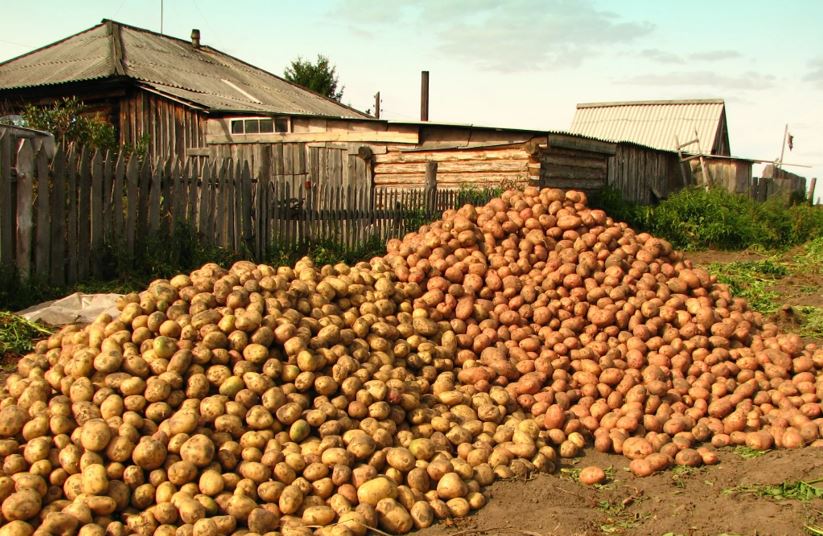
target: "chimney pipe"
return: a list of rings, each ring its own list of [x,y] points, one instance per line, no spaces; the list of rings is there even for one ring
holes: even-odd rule
[[[200,30],[198,29],[192,29],[191,35],[191,39],[192,45],[195,48],[200,48]]]
[[[429,120],[429,71],[421,71],[421,111],[420,120],[426,122]]]

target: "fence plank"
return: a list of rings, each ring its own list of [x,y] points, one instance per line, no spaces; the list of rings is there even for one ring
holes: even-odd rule
[[[187,201],[185,218],[190,227],[195,231],[198,229],[197,222],[197,203],[199,186],[197,176],[197,166],[187,161],[184,172],[185,178],[184,182],[187,190]]]
[[[260,230],[263,226],[263,204],[264,195],[263,191],[264,185],[263,181],[258,178],[254,187],[254,240],[254,252],[256,257],[259,258],[263,256],[263,249],[262,238]]]
[[[236,218],[235,213],[236,203],[235,199],[236,193],[236,168],[231,161],[227,167],[226,190],[226,238],[227,248],[231,251],[238,251],[237,243],[235,239],[236,235]]]
[[[242,227],[242,239],[244,243],[244,247],[251,253],[253,245],[252,220],[252,182],[250,170],[248,163],[243,161],[240,175],[242,184],[241,193],[242,198],[241,201],[242,212],[243,216],[240,223]]]
[[[170,234],[172,227],[172,219],[174,199],[173,196],[173,187],[172,170],[173,162],[172,157],[166,157],[162,162],[160,179],[161,189],[160,209],[159,216],[160,217],[159,228],[166,234]]]
[[[113,206],[114,170],[115,163],[114,156],[111,151],[107,151],[105,155],[103,169],[103,212],[102,216],[103,234],[107,240],[111,239],[113,232],[112,226],[113,210]]]
[[[207,241],[210,237],[208,224],[211,210],[210,201],[211,173],[211,164],[206,164],[203,168],[199,192],[200,196],[198,216],[198,231]]]
[[[19,274],[22,280],[28,279],[31,274],[31,253],[33,222],[32,205],[33,191],[34,157],[31,141],[25,139],[22,143],[17,153],[17,214],[16,261]]]
[[[90,205],[91,209],[90,242],[91,252],[98,252],[102,249],[104,228],[103,223],[103,156],[99,150],[94,153],[91,162],[91,176]],[[95,275],[99,275],[100,265],[96,262],[92,262],[92,258],[97,259],[99,255],[91,255],[89,261],[92,271]]]
[[[152,166],[150,161],[147,157],[142,163],[138,179],[139,185],[137,212],[137,236],[143,238],[147,235],[149,227],[149,218],[151,195],[152,173]]]
[[[162,177],[161,176],[163,166],[162,161],[158,159],[150,166],[151,170],[151,182],[148,199],[148,229],[151,233],[159,229],[161,205]]]
[[[14,238],[16,223],[15,219],[11,170],[14,158],[13,147],[13,138],[11,134],[0,131],[0,266],[8,267],[14,265],[15,253]]]
[[[174,158],[171,164],[169,180],[171,184],[172,198],[168,204],[170,226],[170,230],[174,231],[176,225],[182,222],[185,211],[185,202],[187,198],[187,190],[184,190],[182,172],[179,158]]]
[[[77,221],[78,225],[78,277],[80,281],[84,280],[88,277],[90,269],[90,260],[91,218],[90,219],[92,181],[90,163],[91,155],[88,154],[85,149],[81,149],[79,159],[78,190],[78,217]]]
[[[226,169],[228,160],[224,159],[217,170],[215,185],[215,235],[218,245],[222,246],[226,246],[226,197],[225,193],[226,187]]]
[[[51,213],[52,222],[50,232],[50,273],[49,280],[52,285],[61,286],[65,283],[65,252],[66,238],[65,234],[66,204],[66,179],[65,174],[66,156],[62,145],[57,148],[52,161],[52,182]]]
[[[127,251],[134,252],[135,236],[137,225],[137,218],[139,201],[138,197],[139,193],[138,186],[139,178],[138,159],[132,155],[129,159],[126,171],[127,192],[126,203],[127,201],[126,229],[125,238],[126,236]]]
[[[67,229],[66,238],[67,249],[66,253],[67,259],[67,283],[73,283],[77,281],[79,269],[78,224],[78,206],[77,157],[74,146],[68,148],[65,168],[66,172],[67,212]]]
[[[285,201],[283,199],[283,184],[280,180],[275,180],[270,183],[271,185],[268,189],[270,196],[270,202],[268,203],[270,208],[269,213],[271,216],[271,228],[270,245],[275,244],[279,247],[283,242],[283,218],[285,217],[283,213],[283,205]]]
[[[50,216],[51,212],[49,174],[49,163],[45,148],[41,146],[35,157],[35,166],[37,201],[37,220],[35,231],[35,256],[34,273],[45,280],[50,276],[49,261],[51,231],[50,226]]]

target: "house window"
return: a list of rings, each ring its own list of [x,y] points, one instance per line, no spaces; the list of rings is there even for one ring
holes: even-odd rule
[[[269,133],[277,132],[278,133],[286,133],[290,131],[290,122],[288,117],[277,117],[273,118],[253,118],[231,119],[231,134],[246,134]]]

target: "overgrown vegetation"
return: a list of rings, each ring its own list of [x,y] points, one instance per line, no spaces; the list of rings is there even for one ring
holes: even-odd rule
[[[681,190],[656,206],[643,206],[623,200],[619,192],[610,187],[592,196],[592,205],[604,209],[615,219],[625,221],[638,231],[645,231],[668,240],[677,248],[691,250],[711,248],[737,250],[760,246],[769,249],[785,248],[823,236],[823,208],[805,204],[804,200],[796,199],[801,203],[793,204],[784,199],[772,199],[764,203],[757,202],[746,196],[730,193],[722,189],[711,189],[693,188]]]
[[[35,322],[30,321],[22,317],[7,311],[0,311],[0,357],[6,353],[17,354],[23,354],[31,351],[35,340],[50,335],[51,332],[45,327]]]

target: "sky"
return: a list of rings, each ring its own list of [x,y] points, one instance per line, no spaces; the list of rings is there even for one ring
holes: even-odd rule
[[[794,150],[786,150],[784,162],[811,166],[785,168],[808,177],[822,177],[815,196],[823,196],[823,60],[823,0],[691,0],[687,2],[661,0],[280,0],[162,0],[162,31],[187,40],[193,27],[201,30],[201,42],[279,75],[293,58],[326,55],[336,67],[344,91],[343,102],[362,110],[373,108],[375,92],[380,91],[384,119],[411,120],[419,119],[420,70],[430,70],[430,121],[548,130],[568,130],[577,102],[699,98],[725,98],[732,155],[767,160],[779,158],[786,123],[794,139]],[[107,18],[156,31],[161,31],[161,0],[44,0],[14,3],[6,0],[0,40],[0,62],[90,27]]]

